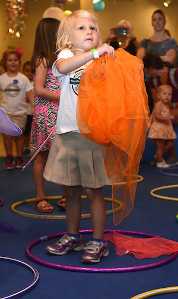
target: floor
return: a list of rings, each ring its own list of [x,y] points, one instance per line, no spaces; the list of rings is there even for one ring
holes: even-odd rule
[[[177,285],[177,277],[178,259],[164,266],[152,269],[137,272],[115,273],[91,273],[75,272],[53,269],[40,265],[29,259],[25,253],[25,248],[31,241],[47,235],[53,235],[65,231],[65,221],[60,219],[52,220],[38,219],[34,205],[29,203],[24,203],[16,208],[22,215],[18,214],[11,210],[12,203],[25,200],[34,197],[35,193],[32,177],[32,168],[30,165],[24,172],[17,170],[7,171],[3,170],[3,165],[1,159],[0,170],[0,188],[1,196],[5,201],[4,207],[0,208],[0,237],[1,241],[0,252],[0,256],[5,256],[21,260],[36,268],[40,274],[40,279],[36,286],[27,293],[23,295],[23,298],[64,299],[106,299],[130,299],[135,295],[149,290],[157,288]],[[107,229],[117,229],[142,232],[157,235],[178,241],[178,233],[177,235],[178,224],[175,217],[178,212],[177,202],[153,198],[150,194],[150,189],[164,185],[173,185],[177,184],[178,168],[174,167],[166,174],[151,166],[147,163],[142,163],[140,173],[145,178],[138,185],[135,208],[129,217],[119,226],[114,227],[112,223],[112,215],[107,215]],[[30,271],[19,265],[6,260],[1,260],[0,275],[1,279],[0,290],[0,297],[4,299],[8,295],[26,287],[32,280],[32,275]],[[33,254],[45,260],[46,262],[67,265],[69,264],[75,267],[83,267],[80,261],[80,253],[68,255],[64,257],[57,257],[47,256],[45,247],[48,243],[57,239],[52,240],[48,240],[41,242],[32,249]],[[130,256],[126,256],[120,257],[116,256],[113,248],[111,245],[111,254],[97,267],[106,268],[116,268],[127,267],[146,264],[157,261],[161,261],[164,257],[154,259],[138,260]],[[46,190],[49,195],[61,195],[63,190],[54,184],[46,183]],[[177,197],[178,192],[177,188],[168,189],[161,191],[162,195]],[[59,210],[54,199],[53,203],[55,207],[54,217],[65,217],[65,213]],[[91,229],[91,224],[90,219],[81,220],[81,228],[86,229]],[[160,295],[155,298],[178,298],[178,293],[172,294]],[[83,212],[89,212],[89,202],[83,199]],[[111,193],[109,188],[105,188],[105,197],[110,197]],[[106,202],[107,209],[111,209],[111,202]],[[33,216],[27,217],[23,215],[24,212]],[[170,171],[174,172],[174,176],[171,175]],[[83,237],[89,238],[90,234]]]

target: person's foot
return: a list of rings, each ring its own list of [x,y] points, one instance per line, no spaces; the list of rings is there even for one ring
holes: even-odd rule
[[[54,210],[53,204],[52,206],[48,201],[44,199],[45,200],[38,200],[36,204],[36,208],[39,212],[46,213],[52,213]]]
[[[107,242],[105,241],[98,241],[92,240],[88,242],[84,248],[84,253],[82,257],[82,263],[92,264],[95,263],[99,263],[103,257],[105,257],[109,255],[109,251]]]
[[[4,167],[6,170],[10,170],[14,169],[16,165],[13,157],[11,156],[7,156],[5,159]]]
[[[171,166],[167,163],[165,162],[167,161],[163,160],[159,162],[156,162],[156,167],[159,168],[168,168]]]
[[[72,235],[65,234],[55,243],[48,246],[47,246],[46,250],[47,248],[48,253],[55,255],[64,255],[71,251],[79,251],[83,249],[83,243],[81,239],[82,238],[77,238],[74,236],[70,236]]]

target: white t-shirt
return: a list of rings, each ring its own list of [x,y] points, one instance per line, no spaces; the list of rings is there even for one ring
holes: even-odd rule
[[[2,97],[1,106],[5,109],[8,114],[15,115],[22,115],[27,113],[27,111],[26,92],[27,92],[33,89],[33,88],[29,80],[24,74],[20,73],[18,73],[13,77],[8,76],[7,73],[3,73],[5,74],[0,75],[0,89],[3,93]]]
[[[86,66],[86,65],[83,66],[68,74],[61,74],[56,67],[55,63],[53,64],[52,71],[53,73],[58,79],[61,83],[61,87],[60,102],[57,118],[56,128],[56,132],[59,134],[67,133],[68,132],[75,131],[79,132],[79,129],[77,125],[76,114],[76,107],[77,103],[78,89],[80,81],[80,78]],[[56,61],[60,59],[63,59],[68,58],[73,56],[73,53],[68,49],[64,49],[59,53]]]

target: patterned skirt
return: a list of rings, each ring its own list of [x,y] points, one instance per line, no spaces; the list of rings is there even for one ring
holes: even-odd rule
[[[35,103],[34,110],[32,125],[31,136],[31,150],[32,152],[36,151],[41,144],[42,144],[52,131],[54,132],[45,144],[42,149],[42,151],[45,151],[50,149],[52,139],[54,138],[56,121],[58,108],[58,103],[56,102],[48,101],[44,99],[44,100],[37,98]]]
[[[169,124],[165,124],[160,122],[154,121],[151,125],[148,135],[148,138],[155,139],[169,140],[173,140],[176,139],[176,134],[171,123]]]

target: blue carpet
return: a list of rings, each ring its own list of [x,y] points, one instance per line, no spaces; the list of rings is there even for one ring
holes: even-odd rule
[[[40,281],[35,288],[22,297],[26,299],[98,299],[129,299],[130,297],[142,292],[157,288],[178,285],[177,277],[178,259],[171,263],[161,267],[144,271],[128,273],[85,273],[69,272],[46,268],[29,260],[25,254],[25,247],[32,240],[47,234],[54,234],[65,229],[65,224],[63,220],[41,220],[22,217],[14,213],[9,209],[12,202],[33,197],[35,193],[32,178],[32,170],[30,166],[23,172],[15,170],[11,171],[3,171],[1,166],[0,171],[0,196],[5,199],[5,206],[0,209],[0,256],[8,256],[22,260],[37,268],[40,273]],[[160,171],[146,164],[142,164],[140,174],[144,176],[144,181],[139,183],[135,208],[130,216],[119,226],[114,228],[127,230],[140,231],[147,233],[154,234],[178,241],[178,224],[176,223],[175,216],[178,211],[178,203],[171,201],[166,201],[155,199],[150,196],[150,189],[163,185],[178,184],[177,177],[162,175]],[[1,265],[0,270],[1,283],[0,284],[0,297],[7,295],[26,286],[28,282],[31,278],[29,273],[19,266],[4,261],[0,261]],[[63,263],[67,262],[73,265],[80,265],[79,258],[79,253],[63,257],[55,257],[47,256],[45,250],[46,242],[42,242],[39,246],[35,247],[33,252],[37,254],[41,257],[51,262]],[[160,259],[138,261],[132,257],[115,257],[113,249],[111,255],[103,261],[102,266],[107,267],[113,266],[122,267],[152,262]],[[47,193],[51,195],[62,194],[62,190],[57,185],[46,183],[46,187]],[[169,195],[177,197],[178,193],[176,189],[170,191],[166,190],[161,192],[162,195]],[[178,298],[178,293],[156,296],[156,298]],[[91,228],[90,219],[81,221],[81,228]],[[107,228],[113,228],[112,221],[112,216],[108,216],[107,221]],[[25,206],[20,209],[33,211],[33,206]],[[84,210],[88,210],[88,203],[84,202]],[[107,209],[112,206],[108,202]],[[104,194],[108,195],[107,187]],[[61,212],[56,209],[57,213],[63,213]]]

